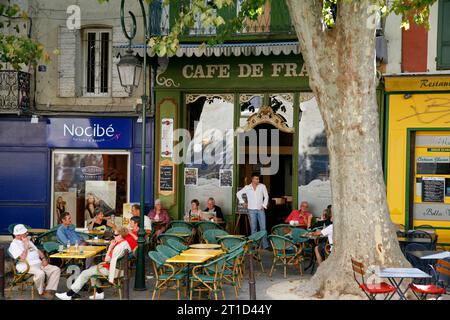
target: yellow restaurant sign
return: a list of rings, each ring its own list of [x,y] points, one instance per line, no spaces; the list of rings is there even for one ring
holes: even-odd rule
[[[406,91],[410,92],[415,91],[450,91],[450,76],[433,76],[385,76],[385,92],[399,92]]]

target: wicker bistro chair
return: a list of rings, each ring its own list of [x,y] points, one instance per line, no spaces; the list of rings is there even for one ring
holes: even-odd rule
[[[242,245],[239,249],[235,250],[229,254],[226,260],[225,267],[223,274],[223,280],[224,284],[229,284],[233,286],[235,291],[236,299],[239,295],[239,291],[241,287],[241,277],[240,279],[241,273],[242,263],[244,255],[244,249]]]
[[[355,280],[359,287],[366,295],[370,300],[376,300],[376,295],[381,294],[386,295],[384,300],[388,300],[396,293],[396,288],[389,284],[385,282],[377,283],[376,284],[370,283],[366,283],[364,278],[366,274],[366,269],[365,265],[361,262],[351,258],[353,272]],[[359,281],[357,274],[359,275]]]
[[[14,259],[8,251],[8,254],[13,263],[12,264],[12,276],[10,280],[9,285],[8,292],[9,290],[12,297],[13,288],[18,287],[20,294],[23,295],[23,293],[26,289],[26,287],[31,287],[31,299],[34,300],[34,275],[29,273],[30,266],[26,260]],[[23,272],[18,272],[15,265],[19,262],[22,262],[26,264],[26,270]]]
[[[182,243],[185,244],[187,243],[186,240],[179,236],[171,234],[164,233],[157,236],[157,243],[162,244],[167,244],[167,242],[169,239],[173,239]]]
[[[167,241],[167,245],[171,247],[171,248],[175,250],[179,253],[188,249],[189,247],[184,244],[181,242],[177,240],[173,239],[168,239]]]
[[[198,230],[199,238],[202,239],[205,231],[213,229],[218,229],[222,230],[222,229],[219,224],[209,221],[200,221],[195,225],[197,230]]]
[[[294,229],[296,228],[288,224],[279,224],[272,227],[271,232],[271,234],[281,236],[285,236],[290,233],[291,233],[292,229]]]
[[[265,231],[258,231],[248,237],[248,250],[251,254],[254,259],[258,261],[261,267],[262,272],[265,272],[264,269],[262,262],[261,252],[262,248],[262,241],[265,236],[266,236],[267,232]]]
[[[179,254],[180,253],[171,247],[172,246],[166,245],[158,245],[156,249],[157,249],[157,252],[161,254],[165,259],[168,259],[173,257]]]
[[[209,244],[217,244],[219,243],[219,239],[216,236],[229,235],[229,233],[221,229],[209,229],[211,230],[206,230],[203,234],[203,241]]]
[[[231,236],[226,236],[228,237],[218,239],[218,242],[222,247],[224,251],[228,252],[236,247],[246,243],[246,241],[241,237],[235,236],[229,235]]]
[[[283,265],[284,269],[284,278],[288,277],[287,276],[287,265],[292,265],[298,263],[299,267],[300,274],[303,275],[303,271],[302,264],[303,258],[301,255],[302,249],[296,246],[294,242],[286,237],[274,235],[269,235],[269,240],[272,246],[274,257],[269,277],[271,277],[277,261],[281,261]]]
[[[187,275],[185,268],[177,269],[172,265],[167,263],[165,256],[156,251],[150,251],[148,254],[152,264],[156,281],[154,287],[152,295],[152,300],[156,299],[155,298],[156,294],[158,294],[158,300],[160,297],[160,293],[162,289],[175,289],[177,293],[178,300],[180,300],[181,292],[181,281],[185,279]],[[172,282],[175,286],[169,286]]]
[[[201,297],[201,292],[205,291],[210,294],[214,295],[215,300],[218,300],[218,293],[221,292],[224,300],[225,298],[225,293],[223,289],[223,276],[225,268],[226,260],[230,255],[224,255],[204,265],[199,265],[195,266],[192,270],[192,276],[190,280],[190,300],[192,300],[193,291],[197,291],[199,294],[199,300]]]
[[[172,228],[183,227],[191,230],[195,227],[194,226],[192,223],[184,221],[185,220],[172,220],[168,225],[168,229]]]
[[[179,236],[180,236],[184,239],[186,243],[191,243],[193,239],[195,229],[191,228],[188,228],[184,226],[180,227],[174,227],[167,229],[165,233],[163,234],[168,234],[172,235],[173,234]],[[189,236],[181,236],[181,234],[185,234]]]
[[[101,273],[100,270],[102,263],[96,265],[97,270],[97,274],[92,277],[92,279],[96,280],[92,286],[94,298],[96,296],[98,288],[109,288],[111,287],[117,289],[120,301],[122,298],[122,291],[124,271],[124,255],[118,259],[116,265],[116,269],[117,275],[114,280],[114,282],[112,285],[109,281],[108,276]]]

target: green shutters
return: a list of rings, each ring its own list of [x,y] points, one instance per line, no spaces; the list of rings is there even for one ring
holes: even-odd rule
[[[437,54],[437,69],[450,69],[450,0],[439,0],[439,7],[438,33]]]
[[[178,0],[170,0],[169,6],[170,4],[169,11],[169,29],[170,31],[178,18],[181,10],[181,5],[182,1]],[[188,4],[190,3],[188,2],[187,2]]]
[[[290,16],[288,8],[286,4],[285,0],[277,0],[275,1],[271,1],[271,5],[270,18],[271,16],[270,31],[273,33],[287,32],[291,30],[291,25],[292,25]]]
[[[237,16],[237,0],[234,0],[234,5],[225,6],[218,10],[218,15],[223,17],[224,21],[225,19],[226,24],[230,22],[231,20]],[[224,26],[220,26],[218,29],[219,33],[220,32],[224,29]]]

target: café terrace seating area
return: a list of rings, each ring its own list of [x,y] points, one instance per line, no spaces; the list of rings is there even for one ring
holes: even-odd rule
[[[332,247],[328,242],[328,238],[313,232],[321,229],[306,230],[304,226],[298,226],[291,224],[280,224],[273,227],[268,234],[263,230],[250,235],[231,234],[222,228],[220,224],[210,221],[193,221],[175,220],[164,226],[156,224],[152,231],[147,233],[145,246],[147,289],[145,296],[139,299],[249,299],[249,260],[252,260],[254,277],[258,290],[267,284],[310,277],[318,269],[314,249],[322,240],[325,245],[325,259],[330,254]],[[369,269],[364,261],[352,258],[351,265],[355,278],[355,283],[369,299],[435,299],[449,294],[450,274],[450,252],[438,246],[437,232],[428,226],[417,227],[413,230],[406,230],[403,226],[399,226],[397,234],[400,246],[405,256],[411,264],[412,268],[390,268],[373,271]],[[45,253],[52,263],[62,268],[61,282],[65,282],[65,278],[72,265],[78,265],[83,270],[87,259],[91,258],[98,262],[104,257],[109,241],[103,238],[106,232],[79,230],[80,235],[85,239],[85,245],[68,249],[58,243],[55,234],[57,229],[45,230],[29,228],[29,232],[34,243]],[[26,272],[18,273],[13,266],[12,272],[7,277],[7,298],[14,299],[29,294],[34,297],[32,277]],[[101,282],[109,293],[107,299],[119,299],[123,297],[124,280],[122,272],[113,285],[106,280]],[[135,272],[136,252],[128,254],[127,259],[120,258],[119,269],[124,270],[126,259],[130,288],[133,287],[133,277]],[[268,235],[270,250],[263,249],[263,238]],[[379,280],[376,284],[368,281],[373,273]],[[88,285],[83,291],[95,292],[97,288]],[[162,226],[165,232],[157,232]]]

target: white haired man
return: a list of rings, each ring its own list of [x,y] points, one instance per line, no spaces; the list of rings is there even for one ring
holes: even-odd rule
[[[18,272],[22,272],[26,271],[26,261],[30,267],[28,273],[33,274],[34,275],[33,280],[38,293],[43,299],[53,299],[55,293],[57,289],[60,277],[61,270],[56,266],[50,265],[45,256],[28,238],[28,232],[26,228],[23,224],[18,224],[14,227],[13,232],[14,238],[9,247],[8,251],[13,258],[18,261],[16,268]],[[44,285],[47,277],[47,284],[44,292]]]

